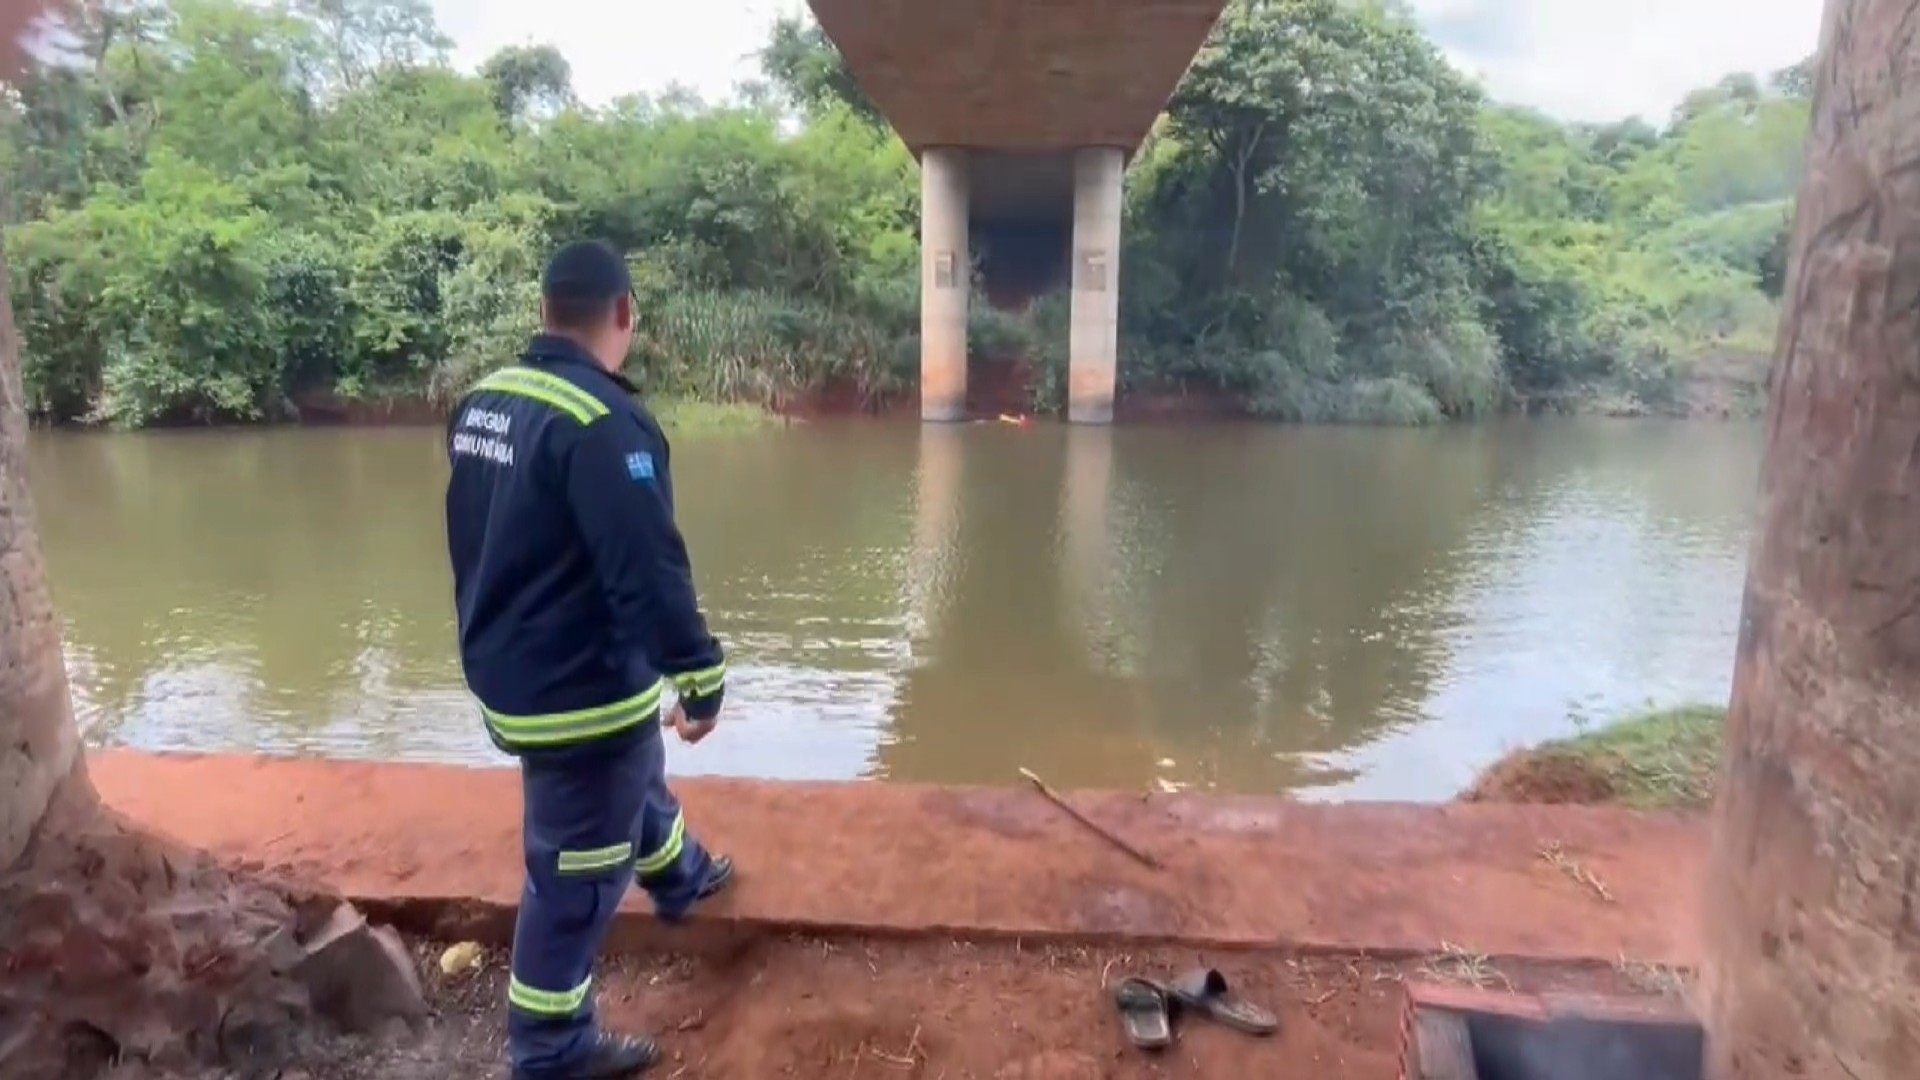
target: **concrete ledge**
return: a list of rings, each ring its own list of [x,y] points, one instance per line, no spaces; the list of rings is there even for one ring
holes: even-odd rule
[[[1065,941],[1133,941],[1406,955],[1433,952],[1448,944],[1494,956],[1611,963],[1617,958],[1690,967],[1699,955],[1696,909],[1706,838],[1704,823],[1595,808],[1482,805],[1305,804],[1270,798],[1093,794],[1071,796],[1082,809],[1164,860],[1160,873],[1133,864],[1030,791],[885,784],[692,779],[676,783],[693,827],[709,845],[735,855],[743,869],[737,887],[695,920],[695,929],[722,935],[786,930]],[[522,877],[518,775],[511,770],[218,756],[159,756],[117,751],[90,755],[90,771],[108,802],[138,821],[228,858],[326,881],[365,907],[414,928],[503,941],[510,931]],[[658,931],[642,897],[634,897],[616,929],[616,947],[652,944]],[[1611,903],[1540,856],[1550,842],[1606,885]]]

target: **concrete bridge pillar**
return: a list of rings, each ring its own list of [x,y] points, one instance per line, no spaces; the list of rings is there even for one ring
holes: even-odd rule
[[[967,387],[967,321],[970,268],[968,225],[969,211],[968,158],[964,149],[928,146],[921,154],[922,222],[921,400],[923,421],[940,422],[963,420]]]
[[[1117,379],[1117,303],[1124,155],[1118,147],[1089,147],[1076,151],[1074,161],[1073,249],[1069,361],[1069,421],[1076,423],[1106,424],[1112,422]]]

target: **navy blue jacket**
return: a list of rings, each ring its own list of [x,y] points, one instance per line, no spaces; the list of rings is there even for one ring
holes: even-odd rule
[[[557,749],[631,732],[658,715],[664,679],[672,681],[690,718],[705,719],[717,714],[724,691],[724,657],[699,610],[684,541],[675,524],[667,440],[626,379],[606,372],[582,348],[562,337],[536,336],[520,364],[489,375],[459,403],[447,427],[451,472],[446,495],[447,536],[455,587],[461,657],[468,686],[480,701],[494,742],[510,752]]]

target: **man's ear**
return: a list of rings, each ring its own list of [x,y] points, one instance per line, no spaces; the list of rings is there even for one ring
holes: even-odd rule
[[[616,327],[623,332],[632,328],[634,319],[633,300],[631,294],[624,294],[617,299],[614,313]]]

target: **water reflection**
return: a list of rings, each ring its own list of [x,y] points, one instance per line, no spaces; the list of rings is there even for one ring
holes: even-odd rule
[[[1324,793],[1336,797],[1441,797],[1467,783],[1480,764],[1507,749],[1556,735],[1639,709],[1691,700],[1726,700],[1757,474],[1757,430],[1743,427],[1719,438],[1679,425],[1602,425],[1513,429],[1494,490],[1463,545],[1471,570],[1453,605],[1458,623],[1450,633],[1449,674],[1423,706],[1423,714],[1453,721],[1442,725],[1418,725],[1337,757],[1361,775]]]
[[[1111,499],[1114,437],[1110,428],[1076,427],[1065,432],[1063,475],[1059,490],[1058,549],[1052,553],[1059,561],[1061,590],[1057,601],[1069,635],[1081,646],[1082,661],[1093,668],[1124,676],[1137,670],[1137,640],[1118,633],[1124,621],[1116,617],[1117,585],[1132,579],[1116,561],[1115,542],[1136,526],[1127,515],[1118,520]]]
[[[680,772],[1007,783],[1025,765],[1057,784],[1298,792],[1319,796],[1444,798],[1501,749],[1642,707],[1725,695],[1759,445],[1753,426],[1540,423],[1426,431],[827,425],[684,443],[674,451],[681,513],[710,615],[734,654],[724,735],[674,756]],[[149,747],[249,749],[457,761],[492,760],[457,675],[439,501],[444,471],[435,431],[279,431],[190,435],[36,436],[30,457],[80,705],[94,738]]]

